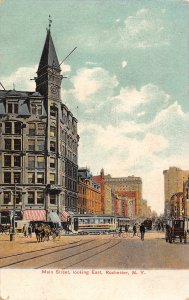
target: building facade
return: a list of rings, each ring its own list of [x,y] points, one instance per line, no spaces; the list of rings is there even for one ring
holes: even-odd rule
[[[132,199],[129,200],[130,205],[132,201],[132,210],[135,206],[134,212],[133,210],[134,216],[140,216],[141,205],[142,193],[142,181],[140,177],[136,177],[132,176],[124,177],[112,178],[111,175],[106,175],[105,178],[105,182],[110,186],[111,186],[113,192],[124,198],[123,208],[122,211],[122,216],[127,215],[127,210],[126,212],[127,206],[127,198],[131,196],[125,194],[127,194],[127,192],[133,192],[135,193],[134,200],[132,195],[131,197]],[[130,208],[130,211],[132,214],[131,210]]]
[[[101,214],[101,194],[100,185],[97,183],[93,181],[92,176],[88,168],[79,168],[78,171],[78,192],[79,190],[78,197],[78,213],[83,214]]]
[[[67,210],[77,211],[77,177],[78,143],[79,137],[77,133],[77,120],[63,103],[61,99],[61,83],[63,78],[54,45],[52,39],[50,29],[48,29],[46,39],[35,79],[36,85],[36,91],[32,92],[25,92],[13,90],[0,90],[0,97],[0,185],[1,189],[0,198],[0,208],[1,212],[15,210],[22,213],[24,220],[50,220],[53,214],[61,217],[62,211]]]
[[[165,216],[169,216],[170,214],[170,208],[171,210],[170,203],[171,197],[175,194],[181,192],[183,192],[183,186],[185,181],[187,181],[189,175],[189,171],[187,170],[181,170],[180,168],[174,167],[170,167],[169,170],[165,170],[163,171],[164,179],[164,212]]]

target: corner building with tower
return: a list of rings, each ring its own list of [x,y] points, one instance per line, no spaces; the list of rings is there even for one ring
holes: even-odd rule
[[[61,84],[63,77],[61,74],[60,66],[49,28],[47,34],[39,65],[35,79],[36,85],[36,91],[32,92],[0,89],[0,209],[1,217],[5,214],[11,214],[11,211],[15,211],[17,217],[26,220],[37,220],[58,221],[65,210],[75,212],[77,211],[77,206],[78,146],[79,137],[77,133],[77,120],[61,100]]]

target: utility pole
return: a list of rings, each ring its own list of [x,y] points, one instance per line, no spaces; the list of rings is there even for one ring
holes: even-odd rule
[[[16,195],[17,187],[15,182],[14,186],[13,199],[13,208],[12,221],[12,225],[11,223],[12,227],[12,230],[10,230],[10,241],[13,241],[15,238],[15,216],[16,200]]]

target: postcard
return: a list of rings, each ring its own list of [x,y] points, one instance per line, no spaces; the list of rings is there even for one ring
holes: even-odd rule
[[[189,157],[188,153],[189,141],[188,62],[188,36],[189,0],[183,0],[34,0],[0,0],[0,206],[0,300],[27,300],[126,299],[189,300]]]

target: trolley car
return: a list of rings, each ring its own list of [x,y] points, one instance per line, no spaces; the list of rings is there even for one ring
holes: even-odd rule
[[[167,222],[166,229],[165,240],[170,243],[175,242],[176,239],[179,239],[180,242],[184,241],[184,243],[187,243],[187,237],[189,230],[188,225],[189,227],[188,220],[180,219],[176,220],[176,219],[174,220],[170,220]]]
[[[83,234],[99,234],[108,233],[116,231],[117,226],[117,222],[116,218],[112,215],[95,215],[79,214],[73,216],[70,221],[70,227],[69,225],[70,230],[74,233]]]
[[[123,228],[124,226],[124,229],[126,225],[129,226],[130,226],[131,220],[129,217],[117,217],[117,224],[119,228],[122,227]]]

